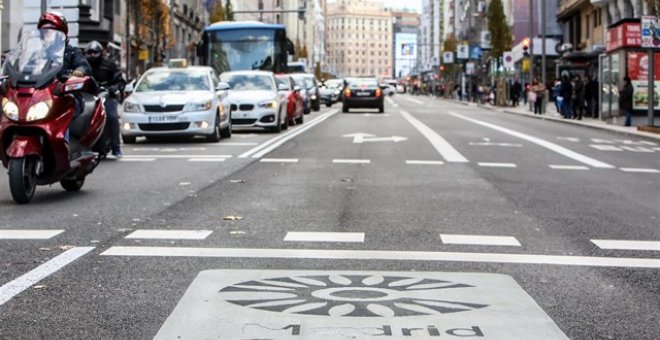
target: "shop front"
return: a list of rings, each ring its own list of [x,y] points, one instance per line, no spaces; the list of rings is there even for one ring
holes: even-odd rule
[[[630,77],[633,88],[633,125],[645,125],[648,121],[647,115],[649,107],[648,89],[649,65],[652,61],[656,65],[653,76],[655,89],[654,104],[656,115],[660,109],[659,97],[660,99],[660,66],[660,52],[653,53],[653,59],[649,61],[649,54],[647,50],[641,48],[641,32],[639,19],[625,19],[610,26],[607,31],[606,49],[607,53],[601,56],[600,78],[602,82],[600,94],[601,119],[616,125],[623,125],[626,116],[620,111],[618,103],[619,92],[623,85],[623,79],[626,75]]]

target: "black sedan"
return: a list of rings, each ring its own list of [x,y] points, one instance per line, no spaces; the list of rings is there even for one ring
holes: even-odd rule
[[[377,108],[381,114],[384,112],[384,99],[383,92],[376,78],[352,78],[347,81],[347,85],[343,91],[343,105],[342,112],[346,113],[352,108]]]

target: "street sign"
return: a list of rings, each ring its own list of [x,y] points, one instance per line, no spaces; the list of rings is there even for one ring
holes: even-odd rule
[[[149,56],[149,51],[145,49],[141,49],[138,54],[138,58],[140,61],[144,61],[148,60]]]
[[[475,73],[475,63],[473,62],[470,62],[466,63],[466,74],[470,75],[474,75]]]
[[[660,23],[657,17],[653,16],[642,16],[641,21],[641,47],[646,48],[651,48],[660,47]]]
[[[449,52],[443,52],[443,63],[446,64],[450,64],[454,63],[454,53],[451,51],[447,51]]]
[[[466,44],[461,44],[457,46],[457,59],[468,59],[469,55],[469,46]]]
[[[503,61],[503,65],[505,69],[509,70],[514,68],[513,53],[514,52],[508,51],[505,52],[504,51],[502,57]]]

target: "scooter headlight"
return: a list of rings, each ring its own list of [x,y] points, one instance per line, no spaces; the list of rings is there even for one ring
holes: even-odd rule
[[[18,120],[19,114],[19,109],[17,105],[11,101],[6,98],[5,97],[2,101],[2,109],[4,113],[9,119],[14,120]]]
[[[48,101],[44,102],[40,102],[30,107],[27,114],[26,121],[33,121],[43,119],[47,117],[49,113],[51,105],[52,104]]]

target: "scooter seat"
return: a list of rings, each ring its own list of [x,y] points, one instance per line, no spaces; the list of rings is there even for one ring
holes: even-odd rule
[[[99,99],[90,94],[86,93],[81,94],[83,101],[83,108],[82,113],[73,120],[70,126],[70,134],[77,138],[82,138],[85,134],[91,123],[92,118]]]

